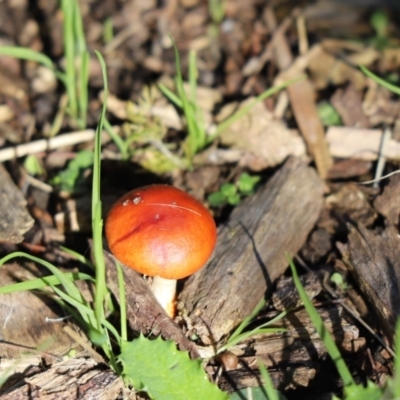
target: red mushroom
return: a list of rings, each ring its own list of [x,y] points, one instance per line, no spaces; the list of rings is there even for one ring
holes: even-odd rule
[[[107,217],[105,228],[106,237],[111,251],[117,259],[127,266],[145,275],[153,276],[152,291],[169,316],[174,317],[175,311],[176,281],[192,274],[204,266],[211,255],[215,246],[217,233],[214,220],[207,208],[190,195],[174,187],[166,185],[152,185],[133,190],[122,197],[113,205]]]

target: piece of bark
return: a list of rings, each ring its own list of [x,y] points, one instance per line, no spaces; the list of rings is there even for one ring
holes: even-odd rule
[[[56,320],[60,317],[60,310],[49,296],[28,291],[13,292],[0,295],[0,358],[18,358],[29,352],[41,355],[46,362],[52,362],[68,353],[71,349],[82,350],[79,346],[73,342],[63,329],[65,322]],[[0,268],[0,277],[1,287],[18,282],[25,281],[49,274],[43,274],[35,265],[28,264],[29,268],[23,267],[17,263],[7,263]]]
[[[134,394],[129,395],[128,390],[124,388],[124,384],[122,379],[104,365],[98,364],[93,359],[76,358],[61,361],[54,364],[48,369],[30,376],[26,376],[20,381],[15,382],[14,385],[3,387],[0,391],[0,397],[4,400],[17,400],[34,399],[49,400],[72,399],[90,399],[105,400],[121,398],[126,398],[135,399]]]
[[[345,126],[364,128],[368,128],[371,126],[363,111],[362,104],[362,93],[356,89],[351,82],[345,89],[340,88],[335,91],[330,100],[333,106],[336,110],[340,116]]]
[[[285,327],[286,332],[264,334],[256,335],[228,349],[238,357],[239,362],[237,368],[222,375],[219,384],[225,390],[230,391],[250,386],[256,386],[260,385],[257,360],[261,360],[268,369],[274,383],[274,387],[282,390],[300,386],[306,387],[318,372],[316,368],[327,356],[326,347],[316,331],[305,308],[302,308],[288,314],[285,318],[275,323],[274,327]],[[328,332],[332,335],[340,349],[346,353],[356,353],[365,347],[367,340],[359,335],[359,330],[354,324],[345,310],[338,304],[332,304],[328,306],[319,308],[318,312],[322,318]],[[234,381],[235,389],[230,383]]]
[[[322,204],[323,184],[314,170],[298,159],[290,158],[264,186],[234,209],[228,222],[219,228],[217,246],[213,256],[206,266],[187,280],[178,302],[178,307],[189,328],[194,328],[205,344],[219,341],[249,315],[271,287],[276,278],[282,274],[287,266],[286,252],[293,257],[305,242],[306,238],[317,220]]]
[[[400,175],[395,175],[390,178],[389,184],[384,188],[383,193],[376,198],[373,204],[376,210],[382,215],[387,218],[390,223],[396,226],[399,222],[400,208],[400,204],[399,200],[400,196]]]
[[[23,235],[33,226],[34,221],[26,209],[26,200],[22,193],[12,180],[4,167],[0,163],[0,240],[16,243],[22,242],[24,238]]]
[[[151,334],[156,336],[161,334],[163,338],[174,340],[182,351],[188,350],[192,358],[197,358],[199,355],[194,343],[189,340],[184,334],[182,330],[165,312],[152,293],[148,284],[140,274],[130,268],[123,266],[123,270],[125,286],[127,311],[127,315],[130,328],[135,332],[147,335]],[[114,295],[117,302],[119,303],[119,291],[115,259],[109,252],[104,252],[106,264],[106,278],[108,287]]]
[[[338,247],[345,262],[378,320],[378,328],[381,328],[391,344],[393,341],[393,337],[397,318],[400,314],[398,305],[400,304],[400,241],[397,230],[392,226],[387,227],[382,233],[378,234],[371,231],[360,225],[356,227],[349,225],[350,231],[347,244],[342,244],[338,243]]]

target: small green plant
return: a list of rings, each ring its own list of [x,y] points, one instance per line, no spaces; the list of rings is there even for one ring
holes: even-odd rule
[[[82,192],[86,189],[86,180],[84,176],[85,171],[92,167],[93,163],[94,156],[93,151],[85,150],[78,152],[74,159],[69,162],[67,168],[58,174],[53,178],[51,183],[56,186],[62,191],[75,194]]]
[[[208,0],[208,7],[210,16],[214,25],[219,26],[219,25],[222,21],[225,15],[225,7],[226,9],[225,1],[227,0]]]
[[[65,87],[68,98],[67,112],[75,122],[79,128],[86,128],[88,97],[88,78],[89,54],[86,49],[86,43],[83,30],[82,18],[80,12],[77,0],[61,0],[61,8],[64,18],[63,30],[65,62],[65,70],[59,69],[50,58],[43,54],[29,48],[13,46],[4,46],[0,47],[0,55],[5,55],[15,57],[24,60],[28,60],[37,62],[51,69]],[[58,131],[60,123],[59,121],[54,124],[50,135],[55,135]]]
[[[321,121],[324,126],[338,126],[342,125],[342,122],[340,116],[334,107],[333,107],[331,103],[326,101],[323,101],[318,104],[317,109],[318,114]]]
[[[200,360],[190,360],[188,353],[176,350],[176,345],[171,341],[164,341],[160,338],[150,341],[141,335],[138,339],[131,342],[124,342],[122,346],[121,353],[119,357],[123,367],[122,374],[125,380],[129,381],[139,391],[144,391],[148,393],[150,397],[159,400],[196,400],[201,399],[228,400],[228,395],[217,388],[218,387],[210,382],[204,371]]]
[[[271,88],[262,93],[246,106],[231,116],[221,123],[211,133],[206,129],[202,112],[196,101],[197,81],[198,73],[197,69],[196,52],[192,50],[189,54],[189,69],[188,73],[189,83],[189,91],[185,90],[184,85],[179,52],[175,43],[171,37],[174,49],[176,68],[175,86],[176,94],[163,84],[159,84],[159,87],[162,92],[176,107],[182,111],[187,132],[187,137],[183,144],[183,148],[188,164],[192,165],[194,156],[215,140],[218,135],[241,117],[247,114],[253,106],[297,81],[303,77],[293,80]]]
[[[219,207],[225,205],[225,204],[236,205],[245,197],[250,195],[254,193],[257,183],[261,180],[260,176],[252,176],[247,173],[242,173],[236,183],[226,183],[222,184],[219,190],[210,194],[207,198],[208,201],[212,207]]]
[[[382,50],[390,46],[390,40],[388,31],[390,22],[388,17],[386,13],[381,10],[377,10],[372,14],[370,19],[370,23],[372,27],[375,31],[376,36],[370,40],[371,44],[377,48],[377,49]]]

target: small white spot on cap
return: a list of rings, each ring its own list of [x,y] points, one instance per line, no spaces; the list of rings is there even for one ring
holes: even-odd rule
[[[142,198],[139,196],[137,196],[132,199],[134,200],[132,200],[135,205],[139,204],[141,202]]]
[[[157,215],[156,213],[155,218],[157,221],[160,217],[160,215],[158,214]]]
[[[129,204],[129,200],[125,200],[122,204],[123,206],[127,206]]]

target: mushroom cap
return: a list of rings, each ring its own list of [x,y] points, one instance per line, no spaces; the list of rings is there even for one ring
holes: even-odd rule
[[[152,185],[136,189],[126,194],[113,205],[108,214],[105,226],[105,234],[111,251],[117,259],[127,266],[141,273],[151,276],[159,276],[166,279],[181,279],[194,273],[205,265],[211,255],[215,246],[217,234],[215,222],[211,214],[205,206],[184,191],[168,185]]]

